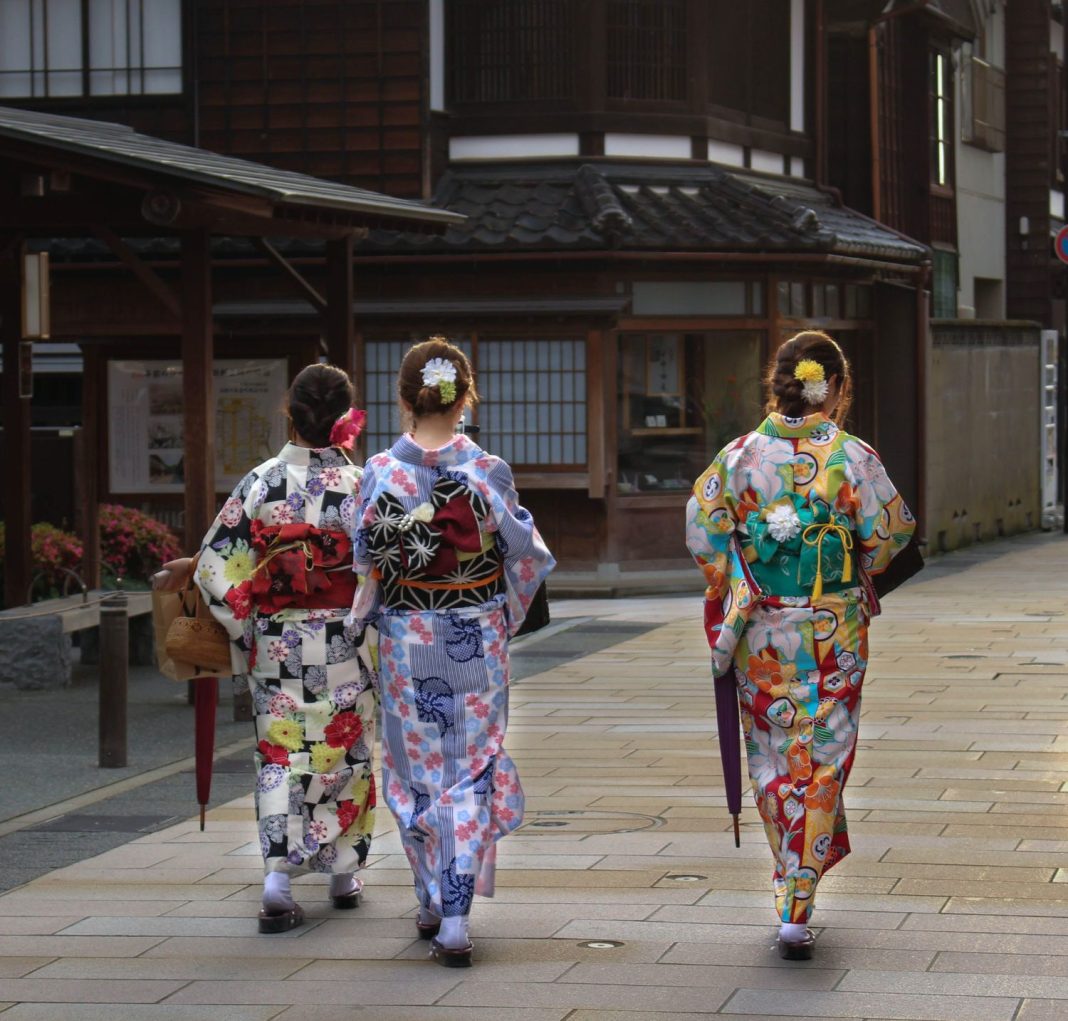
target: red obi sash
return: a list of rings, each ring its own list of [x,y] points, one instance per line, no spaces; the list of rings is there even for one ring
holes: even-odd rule
[[[251,547],[256,557],[256,567],[251,577],[230,591],[227,597],[237,619],[248,616],[254,606],[259,612],[269,615],[288,608],[316,610],[351,606],[359,580],[352,569],[352,546],[349,538],[343,531],[322,529],[302,523],[271,526],[253,520]]]

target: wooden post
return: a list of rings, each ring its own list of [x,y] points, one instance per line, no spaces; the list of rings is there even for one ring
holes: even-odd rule
[[[6,246],[0,244],[0,335],[3,345],[3,420],[5,481],[3,499],[3,519],[5,528],[4,583],[4,606],[13,607],[25,604],[32,577],[31,534],[31,398],[20,396],[21,292],[21,266],[23,246],[17,243]]]
[[[588,496],[592,499],[604,499],[606,487],[606,435],[608,416],[606,412],[604,368],[604,331],[600,326],[588,330],[586,358],[587,380]]]
[[[188,552],[196,549],[215,515],[215,410],[213,376],[214,339],[213,335],[209,235],[199,230],[183,235],[181,256],[183,325],[182,330],[182,359],[184,411],[184,544]]]
[[[328,353],[331,362],[353,377],[355,368],[355,331],[353,310],[354,290],[352,257],[354,238],[350,235],[343,238],[327,242],[327,305],[324,315],[324,326]]]
[[[99,533],[100,444],[102,418],[106,413],[102,405],[101,382],[101,360],[92,345],[82,344],[81,348],[83,355],[82,427],[79,432],[78,454],[82,461],[76,479],[76,498],[79,504],[79,536],[83,544],[82,578],[88,588],[93,589],[101,587],[101,563]]]
[[[123,592],[117,592],[104,599],[100,609],[100,655],[98,705],[99,765],[102,769],[127,766],[127,709],[129,644],[128,630],[127,595]]]

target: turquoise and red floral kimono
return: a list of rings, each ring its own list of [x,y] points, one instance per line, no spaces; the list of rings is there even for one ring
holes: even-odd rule
[[[850,852],[842,794],[854,760],[862,685],[867,663],[867,629],[873,609],[860,573],[879,574],[906,544],[916,525],[874,451],[821,414],[794,419],[772,413],[756,430],[729,443],[697,481],[687,509],[687,545],[706,577],[706,624],[715,674],[735,673],[752,788],[774,859],[773,886],[781,921],[805,924],[811,917],[820,876]]]

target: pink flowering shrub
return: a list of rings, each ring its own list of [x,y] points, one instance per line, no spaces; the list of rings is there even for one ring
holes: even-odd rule
[[[147,586],[149,577],[165,562],[181,556],[181,550],[177,537],[169,528],[140,511],[119,505],[101,505],[99,516],[100,543],[105,586],[113,585],[117,577],[134,586]],[[31,533],[32,571],[35,577],[32,592],[33,600],[50,598],[79,591],[77,583],[64,571],[69,570],[82,577],[83,544],[77,536],[46,523],[33,525]],[[4,526],[0,522],[0,591],[2,591],[5,544]]]
[[[105,571],[115,577],[144,583],[165,562],[181,556],[181,549],[177,537],[168,527],[138,510],[120,505],[102,504],[99,510],[99,528],[102,564]]]
[[[64,591],[75,592],[79,591],[77,584],[64,570],[70,570],[79,573],[83,554],[83,545],[76,536],[47,523],[38,523],[31,528],[31,542],[32,570],[35,577],[32,592],[33,599],[49,598],[61,595]],[[0,523],[0,589],[3,584],[3,568],[6,558],[6,538],[4,527]]]

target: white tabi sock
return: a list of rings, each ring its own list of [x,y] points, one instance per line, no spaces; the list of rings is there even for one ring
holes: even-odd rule
[[[468,933],[469,917],[465,915],[453,916],[443,918],[440,930],[437,939],[443,946],[453,949],[459,949],[467,947],[470,942]]]
[[[334,897],[348,896],[362,891],[363,885],[362,881],[355,877],[353,873],[339,873],[331,876],[329,887],[329,896]]]
[[[424,924],[428,924],[439,923],[441,920],[439,916],[434,913],[431,909],[421,906],[420,906],[418,914],[418,921]]]
[[[807,928],[806,924],[794,923],[782,923],[780,929],[779,934],[780,938],[787,942],[797,942],[805,939]]]
[[[289,874],[276,871],[266,874],[264,881],[264,890],[262,904],[264,909],[270,913],[278,913],[294,909],[294,902],[291,890]]]

